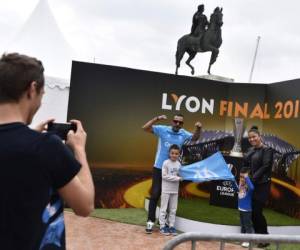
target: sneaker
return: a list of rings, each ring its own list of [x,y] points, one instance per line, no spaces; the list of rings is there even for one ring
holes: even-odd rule
[[[175,228],[174,227],[170,227],[169,229],[169,233],[173,235],[174,236],[178,235],[177,234],[177,232]]]
[[[151,234],[153,232],[153,228],[154,224],[152,221],[148,221],[146,225],[146,229],[145,230],[147,234]]]
[[[250,246],[249,242],[244,242],[240,245],[245,248],[249,248],[249,244]]]
[[[169,228],[163,227],[160,229],[160,233],[164,235],[170,235],[170,233],[168,229]]]

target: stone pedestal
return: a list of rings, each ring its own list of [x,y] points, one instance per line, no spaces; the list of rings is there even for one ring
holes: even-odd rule
[[[234,80],[235,79],[226,77],[215,75],[199,75],[201,76],[196,76],[196,77],[205,79],[218,81],[225,82],[234,82]]]

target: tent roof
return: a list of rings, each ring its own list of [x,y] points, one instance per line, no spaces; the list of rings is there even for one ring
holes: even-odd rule
[[[67,79],[60,78],[56,77],[49,76],[45,76],[45,83],[49,88],[54,89],[56,87],[61,90],[62,90],[69,87],[70,83],[71,82]]]
[[[72,57],[76,54],[66,41],[58,26],[49,6],[47,0],[40,0],[30,16],[14,39],[8,46],[7,51],[10,52],[17,52],[30,55],[39,59],[43,62],[45,69],[45,74],[48,75],[69,79],[71,70]]]

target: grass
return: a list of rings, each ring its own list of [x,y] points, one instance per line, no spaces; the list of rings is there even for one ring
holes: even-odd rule
[[[146,222],[147,214],[145,210],[144,209],[136,208],[124,208],[120,209],[95,209],[91,216],[94,217],[106,219],[114,221],[122,222],[122,223],[138,225],[142,225],[144,226]]]
[[[233,209],[214,206],[209,205],[209,201],[206,199],[197,198],[199,199],[179,199],[178,206],[177,215],[188,219],[210,223],[228,225],[239,225],[239,214],[237,209]],[[269,209],[264,209],[264,214],[266,217],[269,226],[300,226],[300,220],[288,216],[274,211]]]
[[[216,224],[231,225],[240,225],[239,220],[239,214],[237,209],[233,209],[214,206],[209,205],[208,199],[197,198],[199,199],[179,199],[177,214],[177,216],[193,220],[210,223]],[[95,209],[91,216],[129,224],[140,225],[145,225],[147,217],[147,213],[144,209],[136,208],[124,208],[120,209]],[[269,209],[265,209],[264,214],[266,217],[269,226],[300,226],[300,220],[288,216],[274,211]]]

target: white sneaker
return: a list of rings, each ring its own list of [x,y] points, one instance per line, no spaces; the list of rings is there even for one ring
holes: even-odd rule
[[[240,245],[245,248],[249,248],[249,244],[250,246],[249,242],[244,242]]]
[[[148,221],[146,225],[146,229],[145,230],[147,234],[151,234],[153,230],[154,223],[152,221]]]

